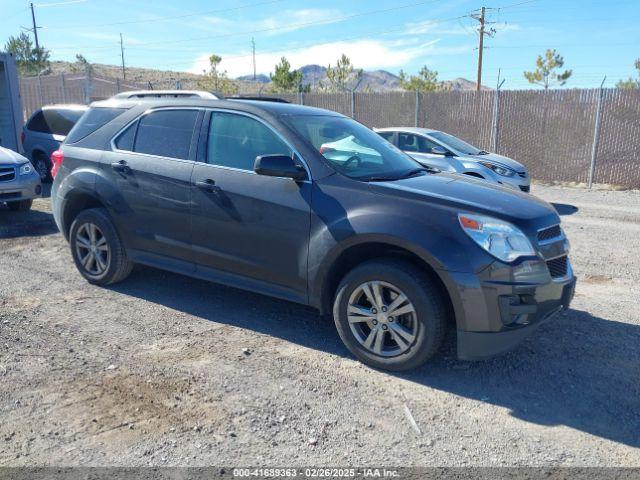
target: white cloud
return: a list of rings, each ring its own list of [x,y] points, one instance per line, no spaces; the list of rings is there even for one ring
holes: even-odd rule
[[[355,67],[367,70],[384,68],[393,69],[406,68],[411,62],[437,55],[453,55],[468,52],[473,49],[473,45],[465,45],[453,47],[442,47],[438,45],[438,39],[409,46],[402,46],[403,42],[394,41],[386,42],[380,40],[365,39],[350,42],[340,41],[311,46],[304,48],[294,48],[280,52],[260,54],[256,56],[257,71],[265,73],[271,72],[282,56],[286,57],[294,69],[311,64],[316,64],[324,66],[335,63],[339,56],[344,53],[349,57]],[[248,74],[253,71],[251,54],[235,55],[222,55],[221,68],[227,71],[230,77],[235,77]],[[200,73],[208,68],[208,54],[203,54],[196,59],[190,71]]]

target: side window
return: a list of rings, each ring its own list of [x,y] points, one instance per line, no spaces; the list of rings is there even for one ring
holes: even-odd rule
[[[207,163],[240,169],[253,171],[255,158],[260,155],[275,154],[292,155],[292,151],[278,136],[262,123],[252,118],[242,115],[219,112],[212,112],[209,133],[207,155]]]
[[[416,135],[403,133],[399,133],[398,136],[399,144],[399,148],[404,151],[415,152],[419,152],[418,138]]]
[[[439,147],[440,146],[436,143],[424,137],[418,137],[419,143],[419,152],[424,153],[431,153],[433,148],[435,147]]]
[[[46,123],[43,112],[39,110],[31,119],[28,124],[27,128],[32,131],[44,133],[51,133],[50,129]]]
[[[188,159],[195,125],[198,114],[198,110],[159,110],[144,116],[139,120],[137,133],[135,137],[134,152],[181,159]]]
[[[120,150],[127,151],[133,151],[133,146],[138,122],[136,121],[127,128],[124,132],[119,135],[115,141],[115,147]]]
[[[379,135],[386,140],[392,143],[394,132],[390,132],[386,131],[387,132],[378,132]]]

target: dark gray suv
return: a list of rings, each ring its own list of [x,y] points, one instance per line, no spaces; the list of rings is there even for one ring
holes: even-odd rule
[[[448,327],[456,328],[458,355],[464,359],[486,358],[512,348],[544,320],[569,305],[576,285],[568,257],[569,247],[554,208],[537,198],[481,181],[429,171],[362,124],[333,112],[290,104],[254,101],[190,99],[139,101],[113,99],[93,104],[53,156],[53,209],[57,225],[69,241],[73,258],[80,273],[91,283],[104,285],[124,280],[136,262],[312,306],[324,314],[332,314],[339,334],[349,350],[362,361],[379,369],[402,370],[419,366],[439,350]]]

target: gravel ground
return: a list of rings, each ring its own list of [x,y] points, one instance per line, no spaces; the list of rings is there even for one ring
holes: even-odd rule
[[[128,280],[108,290],[88,285],[75,270],[67,246],[53,224],[48,200],[38,200],[33,211],[22,215],[0,208],[0,465],[110,465],[114,466],[205,465],[300,466],[309,465],[476,466],[640,466],[640,315],[638,311],[640,264],[640,192],[589,191],[537,185],[534,193],[556,204],[572,243],[574,268],[580,280],[572,308],[546,324],[516,351],[489,361],[470,363],[457,361],[452,337],[436,360],[414,373],[398,375],[375,371],[354,361],[342,346],[332,324],[305,307],[148,268],[138,268]]]

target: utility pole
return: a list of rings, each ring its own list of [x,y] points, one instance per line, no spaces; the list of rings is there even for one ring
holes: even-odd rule
[[[120,34],[120,43],[121,53],[122,73],[123,79],[127,79],[126,78],[125,61],[124,56],[123,37],[121,32]]]
[[[254,82],[255,82],[257,78],[256,69],[255,47],[255,41],[253,37],[252,37],[251,41],[252,45],[253,69],[253,78]]]
[[[34,8],[34,4],[30,2],[31,15],[32,13],[33,31],[35,40],[36,48],[39,52],[39,41],[38,37],[37,28],[38,28],[36,22]]]
[[[495,28],[486,29],[486,25],[493,22],[486,22],[485,12],[487,8],[482,6],[479,13],[473,13],[469,16],[480,23],[479,30],[478,63],[476,91],[480,91],[482,83],[483,54],[484,46],[484,39],[485,35],[492,37],[496,32]]]
[[[485,9],[484,5],[481,9],[479,20],[480,24],[479,33],[478,68],[477,72],[477,76],[476,91],[481,91],[482,72],[483,50],[483,43],[485,32]]]

